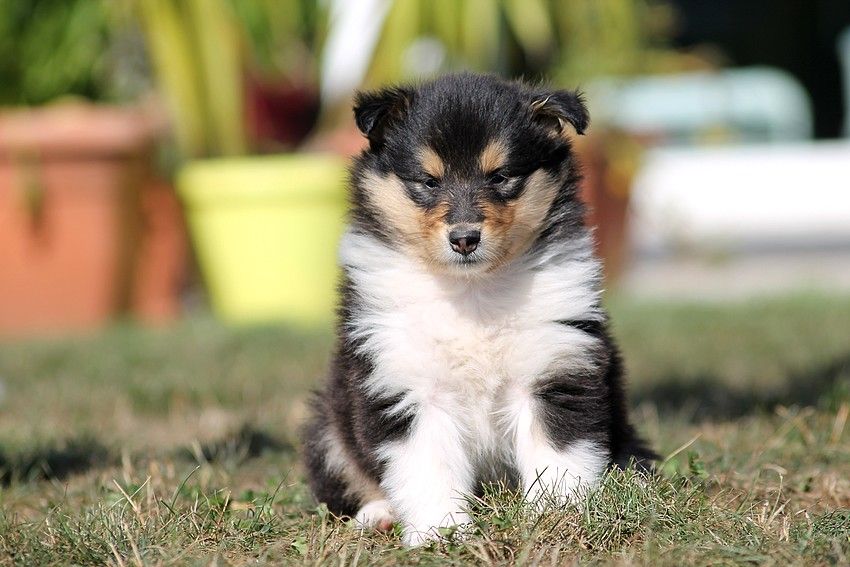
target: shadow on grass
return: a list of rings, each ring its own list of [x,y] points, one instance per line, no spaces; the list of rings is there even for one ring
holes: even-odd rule
[[[722,419],[732,419],[759,412],[769,412],[779,406],[802,406],[837,405],[839,400],[850,398],[850,351],[825,364],[804,370],[789,373],[780,386],[765,388],[760,390],[755,387],[737,389],[727,386],[719,376],[705,375],[696,378],[673,375],[655,384],[635,385],[632,390],[632,400],[634,404],[649,403],[655,405],[659,411],[680,414],[695,422]]]
[[[0,486],[7,486],[15,482],[27,483],[43,480],[58,480],[90,470],[109,467],[119,462],[119,455],[91,437],[80,437],[14,453],[0,450]],[[193,449],[185,448],[177,451],[177,457],[189,460],[202,460],[207,463],[233,462],[240,464],[269,452],[291,452],[295,449],[290,443],[279,440],[264,432],[249,426],[244,426],[233,433],[213,442],[197,446]]]
[[[179,457],[210,463],[233,462],[240,464],[250,459],[258,457],[265,453],[294,452],[294,448],[289,442],[283,441],[253,427],[247,425],[221,439],[191,448],[183,449],[179,452]]]
[[[48,479],[61,479],[96,467],[108,465],[117,461],[107,448],[93,438],[84,437],[21,452],[15,455],[0,451],[0,484],[8,485],[14,482],[29,482]]]

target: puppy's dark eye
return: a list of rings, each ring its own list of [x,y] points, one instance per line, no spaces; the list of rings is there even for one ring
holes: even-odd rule
[[[429,178],[423,182],[423,185],[429,189],[434,190],[439,189],[440,185],[438,181],[437,180],[432,178]]]
[[[493,186],[497,186],[502,185],[507,182],[508,178],[504,175],[497,173],[490,176],[488,180],[488,183]]]

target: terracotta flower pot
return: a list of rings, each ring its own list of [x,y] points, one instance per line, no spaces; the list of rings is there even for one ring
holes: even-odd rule
[[[594,228],[597,253],[603,261],[606,283],[615,284],[627,261],[629,249],[628,236],[628,211],[630,199],[631,184],[639,161],[641,146],[636,138],[619,132],[604,132],[600,134],[593,134],[577,140],[576,147],[582,167],[583,178],[580,190],[582,199],[588,205],[587,224]]]
[[[145,185],[141,193],[141,212],[142,224],[132,291],[131,306],[133,315],[146,324],[162,324],[175,319],[180,313],[179,297],[187,276],[187,266],[189,255],[188,239],[181,206],[172,186],[161,179],[153,179]]]
[[[102,107],[76,103],[29,110],[11,110],[0,113],[0,336],[88,329],[105,323],[128,303],[140,226],[139,193],[142,184],[150,177],[151,151],[155,128],[149,114],[139,108]]]

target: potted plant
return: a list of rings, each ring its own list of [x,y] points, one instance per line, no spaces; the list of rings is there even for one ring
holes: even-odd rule
[[[136,262],[138,250],[149,245],[139,203],[147,198],[145,184],[152,178],[154,145],[158,130],[155,107],[145,104],[125,104],[137,94],[134,86],[117,82],[116,26],[120,26],[120,12],[108,2],[83,0],[60,2],[48,0],[19,0],[5,3],[0,20],[0,198],[0,335],[92,328],[107,321],[131,303],[131,297],[161,297],[133,285],[139,270]],[[144,311],[145,301],[135,302]]]
[[[249,142],[252,148],[265,153],[293,149],[303,141],[316,125],[320,107],[318,88],[317,47],[322,42],[326,23],[326,11],[314,0],[291,0],[283,3],[278,0],[256,0],[249,2],[230,0],[229,4],[232,8],[240,30],[244,57],[247,61],[244,74],[245,107]]]
[[[299,132],[274,132],[262,139],[247,125],[266,122],[273,112],[256,117],[270,107],[255,103],[272,99],[298,105],[297,98],[282,96],[272,87],[274,74],[259,74],[257,66],[250,65],[260,47],[320,40],[321,34],[309,28],[323,23],[316,2],[286,2],[291,17],[294,5],[304,9],[304,18],[284,23],[279,2],[240,3],[223,0],[143,0],[139,1],[151,57],[163,93],[169,107],[183,165],[178,172],[178,186],[184,205],[198,261],[215,313],[227,321],[239,323],[278,321],[308,326],[330,323],[336,286],[336,245],[344,223],[346,170],[344,160],[333,155],[292,154],[273,156],[248,156],[251,150],[289,146],[304,134],[305,125],[298,124]],[[280,83],[298,78],[290,66],[277,73]],[[289,50],[304,55],[316,50],[303,47]],[[271,22],[282,27],[264,28],[263,22]]]

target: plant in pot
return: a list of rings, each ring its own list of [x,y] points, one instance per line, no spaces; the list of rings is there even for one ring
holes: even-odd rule
[[[155,110],[147,104],[126,104],[140,92],[141,77],[121,67],[127,21],[119,6],[104,1],[9,0],[0,12],[0,260],[0,335],[14,335],[87,329],[103,324],[132,303],[145,307],[144,299],[159,300],[160,279],[148,277],[143,286],[133,286],[138,273],[149,273],[137,264],[140,251],[157,266],[162,246],[155,246],[152,259],[140,205],[148,197],[144,186],[151,177],[154,145],[158,129]]]
[[[314,0],[298,0],[282,2],[278,0],[256,0],[249,2],[232,0],[228,3],[233,9],[242,32],[242,43],[248,63],[245,68],[245,104],[248,135],[252,148],[265,153],[292,149],[301,143],[315,127],[320,108],[316,59],[318,55],[316,47],[321,44],[326,24],[326,11]]]
[[[315,52],[323,19],[316,2],[264,2],[246,3],[221,0],[139,0],[149,51],[164,98],[168,104],[182,162],[177,179],[201,272],[216,315],[233,323],[284,322],[305,327],[329,324],[334,304],[336,277],[336,245],[344,223],[346,163],[333,155],[297,154],[249,156],[251,150],[288,147],[305,134],[306,125],[287,119],[283,127],[266,128],[272,116],[303,116],[310,88],[290,88],[310,73],[308,55]],[[263,53],[291,53],[296,63],[252,67],[250,61],[260,59]],[[299,89],[303,96],[289,95]]]

